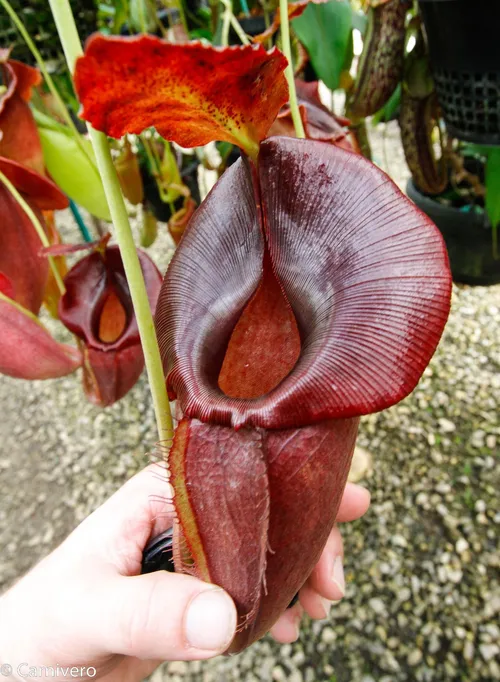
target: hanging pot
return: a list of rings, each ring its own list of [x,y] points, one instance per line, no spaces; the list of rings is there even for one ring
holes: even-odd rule
[[[449,133],[454,137],[475,143],[496,145],[500,144],[500,51],[498,47],[498,27],[500,23],[500,3],[484,0],[419,0],[420,11],[425,25],[432,69],[438,98]]]
[[[500,259],[495,259],[493,253],[491,227],[485,213],[477,213],[442,204],[432,198],[421,193],[410,178],[407,184],[406,191],[409,198],[425,213],[431,218],[440,231],[445,241],[448,252],[454,282],[472,285],[491,285],[500,283]]]

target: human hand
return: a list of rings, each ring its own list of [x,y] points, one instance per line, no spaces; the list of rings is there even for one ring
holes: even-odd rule
[[[149,538],[160,534],[171,525],[173,509],[165,502],[165,473],[156,465],[146,469],[133,478],[81,524],[66,540],[0,599],[0,662],[12,666],[13,674],[21,679],[40,666],[59,666],[57,680],[79,678],[66,668],[82,668],[79,679],[104,679],[108,681],[135,682],[147,676],[164,660],[189,660],[210,658],[224,651],[234,636],[236,624],[236,610],[230,597],[221,589],[185,575],[162,571],[140,576],[143,550]],[[326,617],[325,599],[339,599],[342,591],[337,561],[336,583],[332,580],[334,557],[343,555],[340,534],[334,529],[321,558],[300,594],[300,603],[284,613],[271,631],[280,642],[291,641],[296,637],[303,607],[314,618]],[[369,494],[361,487],[347,485],[338,516],[339,521],[361,517],[369,505]]]

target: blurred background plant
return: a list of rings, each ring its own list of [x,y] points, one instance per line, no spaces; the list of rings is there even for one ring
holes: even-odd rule
[[[375,126],[383,129],[397,119],[406,160],[412,176],[407,186],[408,195],[436,222],[447,244],[455,281],[477,284],[500,283],[497,228],[500,217],[500,153],[499,72],[489,51],[489,32],[482,41],[468,41],[462,33],[470,26],[492,32],[498,8],[484,13],[472,11],[465,0],[451,0],[445,3],[432,0],[300,0],[288,3],[293,67],[297,85],[298,106],[306,136],[335,144],[372,159],[370,135]],[[37,0],[25,5],[16,0],[0,0],[0,45],[10,50],[10,58],[39,68],[43,78],[33,86],[29,103],[43,154],[44,171],[70,200],[70,207],[85,242],[104,238],[110,215],[85,124],[78,117],[78,105],[48,4]],[[153,128],[139,135],[129,135],[120,141],[111,141],[116,168],[124,195],[141,222],[140,247],[151,247],[160,230],[167,230],[176,245],[194,211],[220,174],[240,156],[236,147],[224,142],[188,151],[162,139]],[[73,2],[72,6],[82,40],[96,31],[123,36],[153,34],[175,43],[196,39],[217,45],[262,43],[266,48],[282,46],[278,0],[88,0]],[[271,134],[295,135],[292,108],[283,106]],[[5,102],[10,95],[5,75],[0,96]],[[56,315],[57,294],[51,310]]]
[[[79,106],[73,90],[71,79],[66,64],[49,4],[44,0],[31,0],[27,3],[16,0],[12,0],[11,5],[39,51],[53,79],[67,106],[76,114]],[[2,11],[0,15],[0,46],[12,48],[11,57],[32,66],[36,66],[36,61],[29,47],[19,33],[8,14]],[[71,0],[71,5],[82,36],[89,35],[96,30],[98,14],[98,8],[94,0]]]

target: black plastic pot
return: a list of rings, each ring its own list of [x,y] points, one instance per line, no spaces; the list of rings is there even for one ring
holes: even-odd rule
[[[498,47],[498,28],[500,24],[500,2],[489,0],[418,0],[427,35],[431,65],[438,97],[449,132],[459,139],[482,144],[500,144],[500,51]]]
[[[432,198],[421,193],[410,179],[407,184],[406,190],[409,198],[425,213],[433,220],[443,236],[447,247],[454,282],[472,285],[491,285],[500,283],[500,259],[493,258],[491,227],[485,215],[471,212],[464,212],[456,208],[441,204]]]
[[[162,8],[157,11],[156,14],[159,23],[165,26],[178,24],[180,20],[180,14],[178,8]],[[120,35],[124,36],[137,35],[137,32],[132,30],[127,22],[120,27]],[[148,34],[160,37],[163,35],[160,26],[156,27],[154,33],[152,31]]]
[[[266,23],[263,15],[254,15],[250,16],[245,16],[239,19],[240,26],[248,36],[254,37],[263,33],[266,29]],[[241,45],[241,41],[231,25],[229,36],[229,45]],[[270,13],[270,20],[272,21],[275,13]]]

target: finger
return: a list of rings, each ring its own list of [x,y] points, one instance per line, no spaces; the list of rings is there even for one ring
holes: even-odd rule
[[[116,533],[110,522],[111,518],[117,519],[117,523],[136,519],[139,514],[146,517],[151,534],[157,535],[170,527],[174,512],[172,501],[173,495],[173,489],[169,481],[166,465],[160,463],[156,463],[148,466],[130,479],[95,512],[90,518],[101,525],[105,515],[107,522],[103,527],[110,533]],[[168,519],[167,523],[162,519]]]
[[[299,631],[300,623],[303,613],[303,607],[298,603],[286,610],[280,617],[270,631],[271,635],[279,642],[283,644],[291,643],[297,640],[299,636]]]
[[[149,466],[128,481],[110,498],[81,524],[62,546],[63,550],[78,554],[91,555],[115,566],[118,572],[124,575],[137,575],[140,571],[143,549],[150,538],[159,534],[171,526],[173,518],[172,490],[167,478],[166,470],[161,466],[157,464]]]
[[[331,609],[332,601],[322,596],[307,583],[300,589],[299,599],[304,611],[312,618],[321,620],[327,618]]]
[[[343,544],[341,535],[338,528],[334,527],[331,532],[320,558],[309,578],[306,584],[322,598],[332,601],[338,601],[344,596],[345,590],[345,582],[343,568]]]
[[[370,503],[370,494],[368,490],[362,486],[352,483],[347,483],[336,518],[336,522],[346,522],[356,520],[365,514],[369,507]]]
[[[178,660],[206,659],[221,653],[228,647],[235,634],[237,615],[233,601],[222,589],[202,582],[190,576],[160,571],[152,574],[130,577],[119,576],[105,581],[105,593],[99,601],[99,614],[96,638],[99,648],[116,653],[143,659]],[[95,631],[97,623],[96,614],[93,613],[93,626]]]

